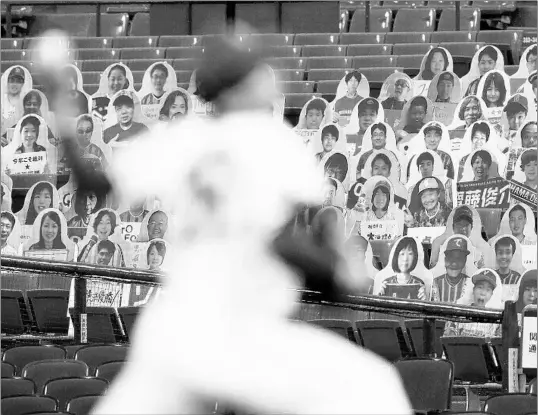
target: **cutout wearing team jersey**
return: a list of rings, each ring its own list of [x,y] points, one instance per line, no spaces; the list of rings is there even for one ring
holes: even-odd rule
[[[462,97],[461,82],[458,76],[454,72],[444,71],[434,77],[429,86],[426,96],[433,102],[434,110],[434,116],[435,120],[440,121],[443,125],[448,125],[452,122],[457,104],[461,101]]]
[[[513,235],[500,235],[489,241],[489,242],[495,253],[495,269],[501,280],[503,287],[503,301],[517,301],[518,285],[522,275],[525,271],[523,264],[523,255],[522,248],[518,240]]]
[[[469,72],[461,78],[462,86],[462,91],[467,91],[472,82],[479,79],[489,71],[493,70],[504,71],[504,57],[501,51],[496,46],[486,45],[477,50],[472,59]]]
[[[409,200],[408,207],[410,215],[406,215],[406,224],[409,228],[416,227],[444,227],[450,213],[451,209],[447,204],[446,191],[444,185],[440,179],[436,177],[427,177],[419,180],[414,187]]]
[[[322,98],[313,96],[303,107],[299,116],[298,123],[293,129],[294,132],[301,137],[304,145],[314,155],[321,151],[321,129],[326,125],[332,123],[332,110],[328,101]],[[345,141],[339,139],[341,144]]]
[[[132,72],[128,66],[120,62],[117,62],[110,65],[103,71],[100,77],[99,88],[92,96],[92,115],[102,120],[106,120],[108,107],[111,99],[116,93],[122,90],[129,90],[135,93],[134,86],[134,81]]]
[[[2,75],[0,79],[1,103],[2,119],[1,126],[1,134],[3,135],[9,127],[17,123],[24,113],[23,102],[23,98],[27,92],[33,88],[33,81],[30,72],[23,66],[16,65],[8,68]],[[2,142],[2,146],[6,145]]]
[[[345,128],[345,132],[347,137],[348,147],[348,151],[351,156],[359,154],[362,149],[362,141],[368,127],[377,122],[383,122],[385,118],[384,111],[380,103],[377,99],[367,97],[360,101],[353,109],[349,123]]]
[[[1,255],[11,255],[15,256],[19,254],[19,250],[21,245],[20,232],[21,234],[21,226],[16,216],[11,212],[2,210],[0,218],[0,243]]]
[[[177,80],[175,71],[170,64],[164,61],[156,62],[149,66],[144,75],[141,88],[138,92],[138,96],[140,100],[143,115],[149,120],[157,120],[159,117],[159,112],[165,100],[168,93],[177,87]]]
[[[332,121],[342,127],[348,126],[354,107],[363,99],[370,96],[370,88],[368,80],[363,74],[356,70],[353,70],[345,75],[341,80],[337,88],[335,98],[331,103],[331,107],[333,115]]]

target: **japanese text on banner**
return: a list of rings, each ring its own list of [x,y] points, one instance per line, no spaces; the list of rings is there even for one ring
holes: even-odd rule
[[[393,240],[399,236],[398,225],[397,221],[393,220],[389,220],[385,221],[362,221],[360,224],[360,235],[371,241],[374,240]]]
[[[502,178],[495,178],[484,181],[469,182],[457,183],[457,205],[468,205],[477,208],[508,208],[509,204],[510,184]]]
[[[14,155],[9,162],[8,168],[12,174],[40,174],[44,173],[47,160],[47,153],[43,151],[41,152],[34,152]]]
[[[521,183],[511,180],[510,183],[510,197],[518,202],[524,203],[527,205],[535,212],[537,211],[537,191]]]

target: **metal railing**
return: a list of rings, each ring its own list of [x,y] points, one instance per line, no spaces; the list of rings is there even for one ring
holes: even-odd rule
[[[299,289],[292,289],[302,295],[301,303],[344,308],[359,311],[372,311],[407,317],[423,318],[423,340],[424,354],[434,356],[435,341],[435,323],[437,319],[465,322],[466,321],[502,324],[503,355],[503,388],[508,391],[508,379],[513,376],[514,368],[508,365],[510,351],[519,348],[518,320],[514,301],[505,302],[504,310],[488,309],[444,303],[435,303],[417,300],[409,300],[369,295],[344,296],[338,301],[327,301],[321,293]],[[38,275],[50,275],[52,272],[55,276],[75,279],[74,308],[74,318],[81,319],[86,317],[86,280],[95,277],[108,281],[137,284],[159,285],[159,274],[135,269],[125,269],[68,262],[51,261],[10,256],[1,256],[1,274],[23,272]],[[75,325],[75,341],[82,341],[84,337],[80,331],[80,325]]]

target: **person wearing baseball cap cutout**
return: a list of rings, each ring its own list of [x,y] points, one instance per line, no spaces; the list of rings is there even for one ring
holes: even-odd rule
[[[122,90],[112,98],[111,103],[115,111],[115,117],[112,116],[111,111],[108,110],[107,123],[110,123],[111,119],[115,118],[116,124],[112,125],[104,130],[103,135],[103,140],[105,144],[116,142],[126,142],[133,139],[136,136],[144,133],[148,131],[148,127],[141,122],[134,121],[140,107],[138,100],[135,104],[134,95],[128,91]]]
[[[433,101],[437,103],[452,103],[459,102],[459,98],[461,98],[461,88],[459,88],[459,97],[457,96],[453,98],[453,92],[456,85],[455,79],[457,76],[451,72],[446,71],[439,74],[437,78],[437,83],[434,78],[434,81],[430,84],[435,86],[435,91],[432,95],[428,88],[428,97],[431,99],[435,93],[435,98]],[[459,85],[459,78],[458,83]]]
[[[354,108],[352,112],[349,124],[344,128],[347,136],[348,145],[354,144],[355,150],[351,155],[353,156],[359,154],[362,149],[363,138],[368,128],[376,122],[382,122],[384,119],[384,112],[378,100],[374,98],[365,98],[358,103]]]
[[[472,288],[467,292],[469,293],[468,300],[470,305],[475,307],[501,309],[502,307],[501,294],[502,288],[498,274],[493,269],[485,268],[475,273],[471,278]],[[482,323],[474,322],[470,323],[450,322],[446,322],[444,336],[457,336],[478,337],[485,338],[500,337],[502,333],[501,324],[489,323]]]
[[[22,99],[27,92],[33,88],[32,78],[29,72],[26,68],[17,65],[9,68],[3,73],[0,81],[2,97],[1,101],[2,119],[2,135],[5,131],[4,128],[17,123],[23,113]]]
[[[439,179],[432,177],[428,177],[419,181],[415,187],[411,196],[409,206],[409,211],[413,214],[412,218],[408,215],[406,218],[406,225],[409,227],[436,227],[445,226],[446,222],[451,210],[446,203],[445,189]]]
[[[409,96],[412,92],[412,81],[405,73],[394,73],[387,78],[384,83],[379,97],[382,107],[386,110],[394,110],[401,111],[410,98]]]

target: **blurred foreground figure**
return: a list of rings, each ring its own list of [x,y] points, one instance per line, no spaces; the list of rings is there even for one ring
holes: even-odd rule
[[[321,203],[323,180],[311,157],[291,130],[271,118],[271,103],[274,97],[274,81],[256,58],[225,42],[206,54],[211,57],[197,73],[201,99],[214,102],[222,116],[213,120],[185,119],[168,129],[166,134],[142,138],[120,156],[114,166],[114,180],[125,199],[134,200],[146,194],[156,194],[174,213],[177,219],[173,226],[173,261],[161,295],[149,304],[138,320],[128,362],[96,409],[93,415],[124,414],[206,414],[213,412],[215,400],[227,407],[263,414],[412,414],[396,370],[389,363],[339,337],[316,328],[288,320],[297,305],[298,294],[288,288],[302,286],[299,274],[275,247],[275,238],[294,215],[297,204]]]

